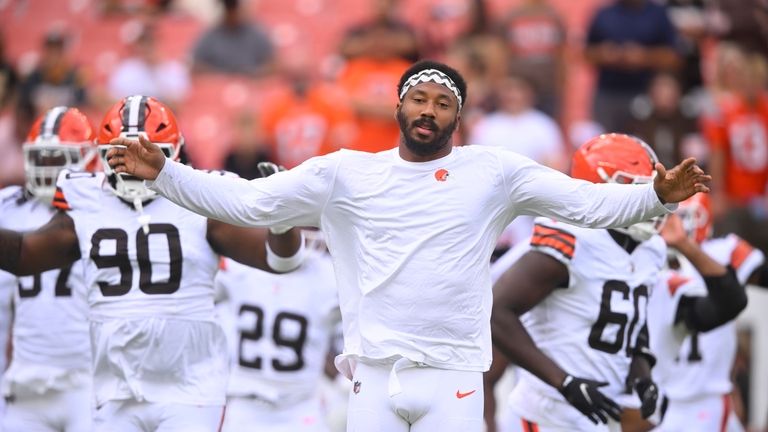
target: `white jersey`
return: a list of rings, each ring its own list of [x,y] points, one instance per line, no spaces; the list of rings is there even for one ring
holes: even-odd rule
[[[335,278],[329,256],[316,250],[308,250],[306,258],[301,267],[291,273],[273,274],[226,259],[216,278],[216,290],[222,290],[228,300],[234,328],[227,328],[232,366],[228,389],[228,396],[253,397],[283,406],[298,403],[316,395],[327,357],[330,342],[336,324],[340,318]]]
[[[97,403],[132,398],[141,401],[207,405],[224,405],[228,367],[225,336],[214,315],[214,275],[218,268],[218,257],[206,240],[207,219],[182,208],[161,197],[144,204],[144,216],[150,216],[147,235],[138,220],[139,213],[112,192],[103,173],[69,173],[64,171],[57,183],[61,196],[59,206],[67,211],[74,221],[82,255],[87,258],[84,273],[91,313],[91,340],[94,352],[94,384]]]
[[[7,285],[2,291],[13,295],[14,313],[12,359],[3,381],[3,395],[42,394],[49,390],[65,390],[90,384],[91,356],[87,304],[85,298],[85,288],[82,278],[82,260],[66,267],[29,276],[17,277],[9,274],[4,280]],[[47,223],[56,212],[53,207],[46,205],[26,194],[22,188],[13,186],[0,190],[0,227],[16,231],[27,231],[34,230]]]
[[[682,259],[680,271],[670,277],[666,295],[651,302],[659,305],[651,319],[654,323],[651,328],[651,346],[660,360],[654,369],[654,376],[666,395],[672,400],[689,400],[706,396],[715,396],[729,393],[732,388],[730,374],[737,348],[736,323],[732,321],[705,333],[691,332],[681,323],[673,324],[681,296],[705,296],[707,292],[703,278],[689,262]],[[753,271],[763,263],[764,255],[734,234],[725,237],[708,240],[702,244],[702,249],[716,261],[723,265],[730,265],[735,269],[739,282],[745,284]]]
[[[666,245],[658,235],[642,243],[630,254],[613,239],[608,231],[580,228],[537,217],[531,242],[531,249],[548,255],[561,262],[568,268],[569,278],[568,286],[557,289],[520,318],[539,348],[571,374],[609,383],[600,390],[613,399],[625,393],[625,382],[638,336],[646,330],[646,308],[650,292],[656,284],[666,258]],[[520,383],[552,398],[563,399],[559,392],[526,371],[521,371]]]
[[[586,226],[626,226],[667,212],[650,185],[594,184],[574,179],[509,151],[480,146],[454,147],[449,155],[420,164],[401,159],[397,148],[375,154],[345,150],[310,159],[294,169],[252,181],[217,178],[174,162],[167,162],[151,188],[194,211],[236,224],[263,226],[272,225],[319,226],[326,237],[336,271],[345,337],[344,353],[336,360],[338,369],[350,379],[354,358],[377,359],[405,358],[434,367],[473,371],[487,371],[491,361],[490,312],[492,300],[489,260],[500,233],[517,215],[539,215],[564,219]]]

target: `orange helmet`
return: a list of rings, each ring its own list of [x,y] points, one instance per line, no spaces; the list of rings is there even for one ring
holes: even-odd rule
[[[123,173],[114,175],[105,158],[112,139],[120,137],[137,138],[142,135],[161,148],[167,157],[178,160],[184,141],[174,114],[166,105],[154,98],[140,95],[133,95],[125,98],[115,104],[108,110],[101,123],[98,133],[98,148],[104,167],[105,172],[111,177],[110,184],[118,196],[129,201],[141,200],[145,201],[153,198],[157,194],[146,188],[140,179]]]
[[[23,146],[26,180],[26,188],[34,197],[48,204],[52,202],[56,187],[55,183],[59,174],[63,169],[95,171],[99,165],[94,142],[95,132],[86,116],[79,109],[63,106],[57,106],[49,110],[35,121],[30,130]]]
[[[696,194],[680,203],[676,213],[681,219],[684,229],[690,238],[700,244],[707,239],[711,237],[713,230],[711,203],[709,195],[704,193],[696,193]]]
[[[615,183],[628,184],[647,183],[652,181],[655,172],[654,167],[658,159],[655,153],[648,144],[636,137],[623,134],[609,133],[611,134],[601,134],[582,145],[573,155],[571,173],[572,177],[587,180],[594,183]]]
[[[598,135],[581,146],[574,154],[572,160],[571,176],[577,178],[597,183],[639,184],[652,182],[656,172],[654,168],[658,160],[656,154],[648,144],[636,137],[623,134],[612,133]],[[645,241],[657,233],[663,224],[665,217],[658,217],[650,221],[638,223],[629,227],[616,229],[639,241]]]

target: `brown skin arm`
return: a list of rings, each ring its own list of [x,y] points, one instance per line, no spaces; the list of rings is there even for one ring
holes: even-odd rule
[[[63,267],[76,261],[81,258],[81,253],[74,223],[70,216],[64,212],[57,212],[47,224],[36,230],[22,233],[9,230],[0,229],[0,269],[20,276],[34,274],[49,270]]]
[[[493,350],[493,357],[491,367],[483,376],[484,386],[484,416],[486,427],[486,432],[497,432],[498,428],[495,420],[496,408],[496,401],[494,391],[495,385],[503,376],[509,364],[507,358],[495,348]]]
[[[284,258],[292,256],[299,250],[301,244],[300,230],[294,228],[282,235],[274,235],[265,228],[249,228],[239,227],[211,219],[209,219],[206,238],[213,249],[219,254],[230,258],[245,265],[274,273],[267,263],[265,241],[269,241],[270,247],[274,253]]]
[[[556,363],[539,350],[519,320],[519,316],[532,308],[557,288],[567,286],[569,276],[566,266],[553,258],[540,252],[530,251],[524,255],[500,277],[494,286],[494,297],[491,321],[492,339],[496,348],[512,362],[524,368],[545,382],[558,389],[567,375]]]

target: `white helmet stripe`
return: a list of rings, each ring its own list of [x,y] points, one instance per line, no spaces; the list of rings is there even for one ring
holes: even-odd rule
[[[124,115],[124,132],[130,136],[136,136],[143,128],[140,120],[143,116],[144,97],[140,95],[129,96],[126,104],[128,111],[127,120]]]
[[[68,109],[66,106],[59,106],[52,108],[47,112],[41,125],[41,130],[39,136],[44,139],[49,139],[53,138],[57,135],[61,120],[61,119]]]

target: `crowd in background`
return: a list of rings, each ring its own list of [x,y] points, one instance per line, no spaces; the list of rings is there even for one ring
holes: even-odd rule
[[[22,143],[33,119],[54,105],[70,105],[95,115],[122,97],[133,94],[156,96],[178,112],[192,164],[206,168],[225,168],[250,179],[256,175],[256,163],[269,159],[290,168],[310,157],[343,148],[376,152],[396,146],[400,135],[394,114],[396,81],[414,60],[431,57],[453,65],[467,78],[469,91],[454,144],[502,146],[567,173],[571,150],[601,131],[631,133],[650,143],[667,168],[692,155],[713,175],[712,196],[717,232],[734,232],[768,253],[768,109],[768,0],[410,0],[283,0],[101,0],[19,0],[0,4],[0,186],[23,183]],[[511,243],[531,230],[523,219],[519,230],[510,230],[502,240]]]

